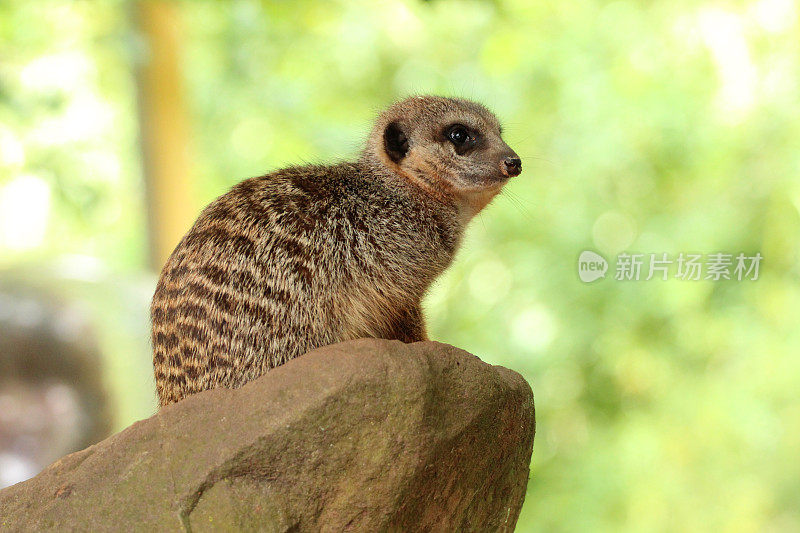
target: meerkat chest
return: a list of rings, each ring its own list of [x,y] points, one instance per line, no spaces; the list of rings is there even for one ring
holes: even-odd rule
[[[458,236],[451,236],[448,228],[442,228],[438,222],[413,212],[405,213],[402,209],[392,213],[377,213],[368,221],[353,224],[348,248],[352,279],[360,292],[365,292],[378,299],[399,300],[420,298],[430,284],[452,261]]]
[[[373,224],[369,231],[355,231],[347,249],[348,258],[345,262],[348,266],[342,289],[341,314],[345,317],[347,336],[356,337],[384,337],[387,331],[391,331],[398,317],[419,306],[422,297],[434,279],[445,269],[452,259],[452,254],[442,243],[435,228],[418,226],[412,223],[401,224],[393,221],[383,221],[378,225]]]

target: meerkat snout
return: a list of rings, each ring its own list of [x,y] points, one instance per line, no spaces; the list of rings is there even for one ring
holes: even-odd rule
[[[521,173],[522,167],[521,159],[519,157],[511,156],[506,156],[502,162],[501,172],[505,175],[509,177],[513,177],[517,176]]]

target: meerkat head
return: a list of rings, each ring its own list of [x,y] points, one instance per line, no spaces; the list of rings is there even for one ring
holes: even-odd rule
[[[379,117],[369,139],[365,157],[378,161],[398,175],[418,185],[434,196],[454,199],[462,213],[469,219],[487,205],[509,179],[521,173],[521,159],[503,140],[499,120],[482,105],[462,99],[431,96],[414,96],[394,104]]]

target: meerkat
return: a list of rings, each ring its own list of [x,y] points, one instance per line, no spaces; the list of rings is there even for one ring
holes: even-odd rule
[[[161,407],[198,392],[218,387],[237,388],[289,360],[320,346],[365,337],[415,342],[427,339],[421,302],[429,286],[452,262],[467,223],[495,197],[510,178],[521,174],[521,158],[503,141],[498,120],[485,106],[463,99],[416,95],[394,104],[378,117],[358,160],[326,166],[314,165],[292,167],[242,181],[205,208],[164,265],[151,306],[154,372]]]

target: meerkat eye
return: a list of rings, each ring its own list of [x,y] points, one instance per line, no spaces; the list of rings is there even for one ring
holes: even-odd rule
[[[470,140],[470,136],[469,132],[465,126],[457,124],[450,127],[447,131],[446,136],[455,146],[459,147],[464,145]]]

